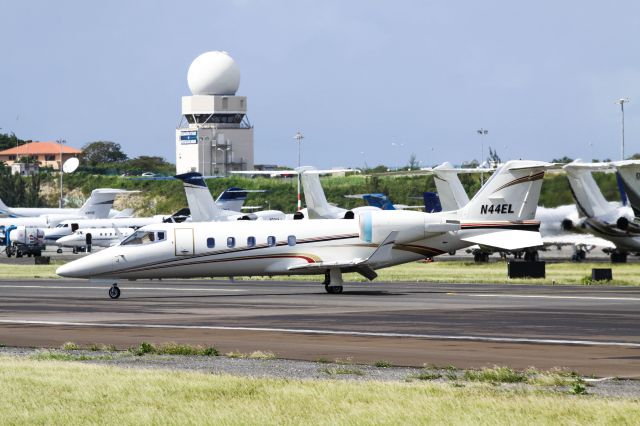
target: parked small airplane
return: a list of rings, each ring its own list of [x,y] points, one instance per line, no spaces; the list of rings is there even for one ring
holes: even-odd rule
[[[49,216],[50,217],[67,215],[68,216],[89,217],[93,218],[110,217],[118,215],[121,212],[111,209],[116,195],[131,192],[126,190],[107,188],[100,188],[92,191],[91,195],[82,207],[78,208],[60,208],[38,207],[9,207],[0,199],[0,216],[6,216],[12,218]]]
[[[62,266],[56,271],[60,276],[109,280],[113,283],[108,295],[113,298],[121,296],[116,280],[123,279],[210,277],[215,276],[242,276],[308,274],[324,274],[327,293],[341,293],[343,288],[342,272],[357,272],[371,280],[378,276],[374,270],[445,253],[475,244],[481,244],[501,249],[510,250],[540,245],[539,222],[533,220],[545,169],[551,164],[537,161],[510,161],[498,169],[471,201],[458,211],[427,214],[423,212],[370,210],[360,213],[351,220],[331,219],[324,220],[216,222],[166,223],[143,227],[118,245]]]
[[[579,218],[575,220],[565,219],[562,223],[563,229],[581,233],[589,233],[615,244],[615,249],[604,249],[610,256],[612,262],[626,262],[629,252],[640,253],[640,223],[636,222],[633,210],[629,207],[616,203],[608,202],[604,197],[592,175],[593,171],[611,169],[611,163],[582,163],[579,159],[562,167],[566,172],[577,208]]]
[[[161,223],[165,221],[173,221],[172,216],[166,215],[156,215],[151,217],[134,217],[122,218],[100,219],[77,219],[65,220],[61,222],[53,228],[44,229],[45,241],[50,244],[57,243],[60,238],[71,235],[79,229],[83,230],[89,228],[134,228],[136,229],[150,224]]]
[[[89,228],[79,229],[69,235],[60,238],[55,242],[58,246],[67,247],[72,247],[75,253],[80,248],[86,248],[90,253],[93,246],[104,247],[110,247],[118,244],[136,231],[132,228],[120,228],[113,227],[109,228]]]
[[[22,226],[46,228],[55,226],[64,220],[73,219],[107,218],[110,214],[117,215],[121,213],[111,209],[116,196],[130,191],[120,189],[102,188],[93,190],[90,196],[81,208],[9,208],[4,205],[0,206],[0,210],[16,217],[8,217],[0,218],[0,230],[13,226]]]

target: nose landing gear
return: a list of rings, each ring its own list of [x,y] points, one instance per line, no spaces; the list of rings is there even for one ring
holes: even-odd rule
[[[111,299],[118,299],[120,296],[120,290],[117,284],[118,283],[114,283],[109,290],[108,294]]]

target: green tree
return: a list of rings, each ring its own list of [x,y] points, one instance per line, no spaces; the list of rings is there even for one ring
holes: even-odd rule
[[[127,155],[122,150],[120,144],[114,142],[104,141],[97,141],[86,144],[82,149],[83,153],[82,157],[85,162],[94,167],[99,164],[116,163],[122,163],[128,159]]]
[[[150,172],[162,174],[171,174],[175,173],[175,167],[173,164],[169,163],[159,156],[139,156],[126,162],[125,167],[126,171],[132,174],[140,174],[146,172]]]
[[[0,150],[4,150],[17,147],[17,145],[26,143],[25,141],[18,138],[16,136],[14,133],[8,134],[4,134],[0,133]]]
[[[570,163],[574,160],[573,159],[566,156],[561,157],[563,158],[556,159],[552,159],[551,162],[554,163],[561,163],[565,164],[566,163]]]

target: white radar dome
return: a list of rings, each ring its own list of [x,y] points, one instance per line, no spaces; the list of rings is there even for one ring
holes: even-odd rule
[[[195,59],[191,64],[188,71],[187,79],[190,90],[193,95],[234,95],[238,89],[240,81],[240,72],[239,68],[235,62],[227,52],[215,51],[210,51],[202,54]]]

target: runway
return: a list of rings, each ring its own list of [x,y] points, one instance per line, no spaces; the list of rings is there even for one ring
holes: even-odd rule
[[[0,281],[0,343],[8,346],[57,347],[65,342],[114,344],[120,348],[138,345],[142,341],[212,345],[222,351],[271,351],[284,358],[315,360],[320,358],[350,360],[369,363],[382,360],[398,365],[420,366],[424,364],[451,365],[462,368],[503,365],[519,368],[535,367],[540,368],[566,367],[586,375],[640,377],[640,288],[592,287],[403,283],[347,284],[342,295],[328,295],[320,284],[270,281],[241,281],[185,280],[121,282],[122,297],[117,300],[109,300],[106,286],[80,280],[35,280],[17,282]]]

